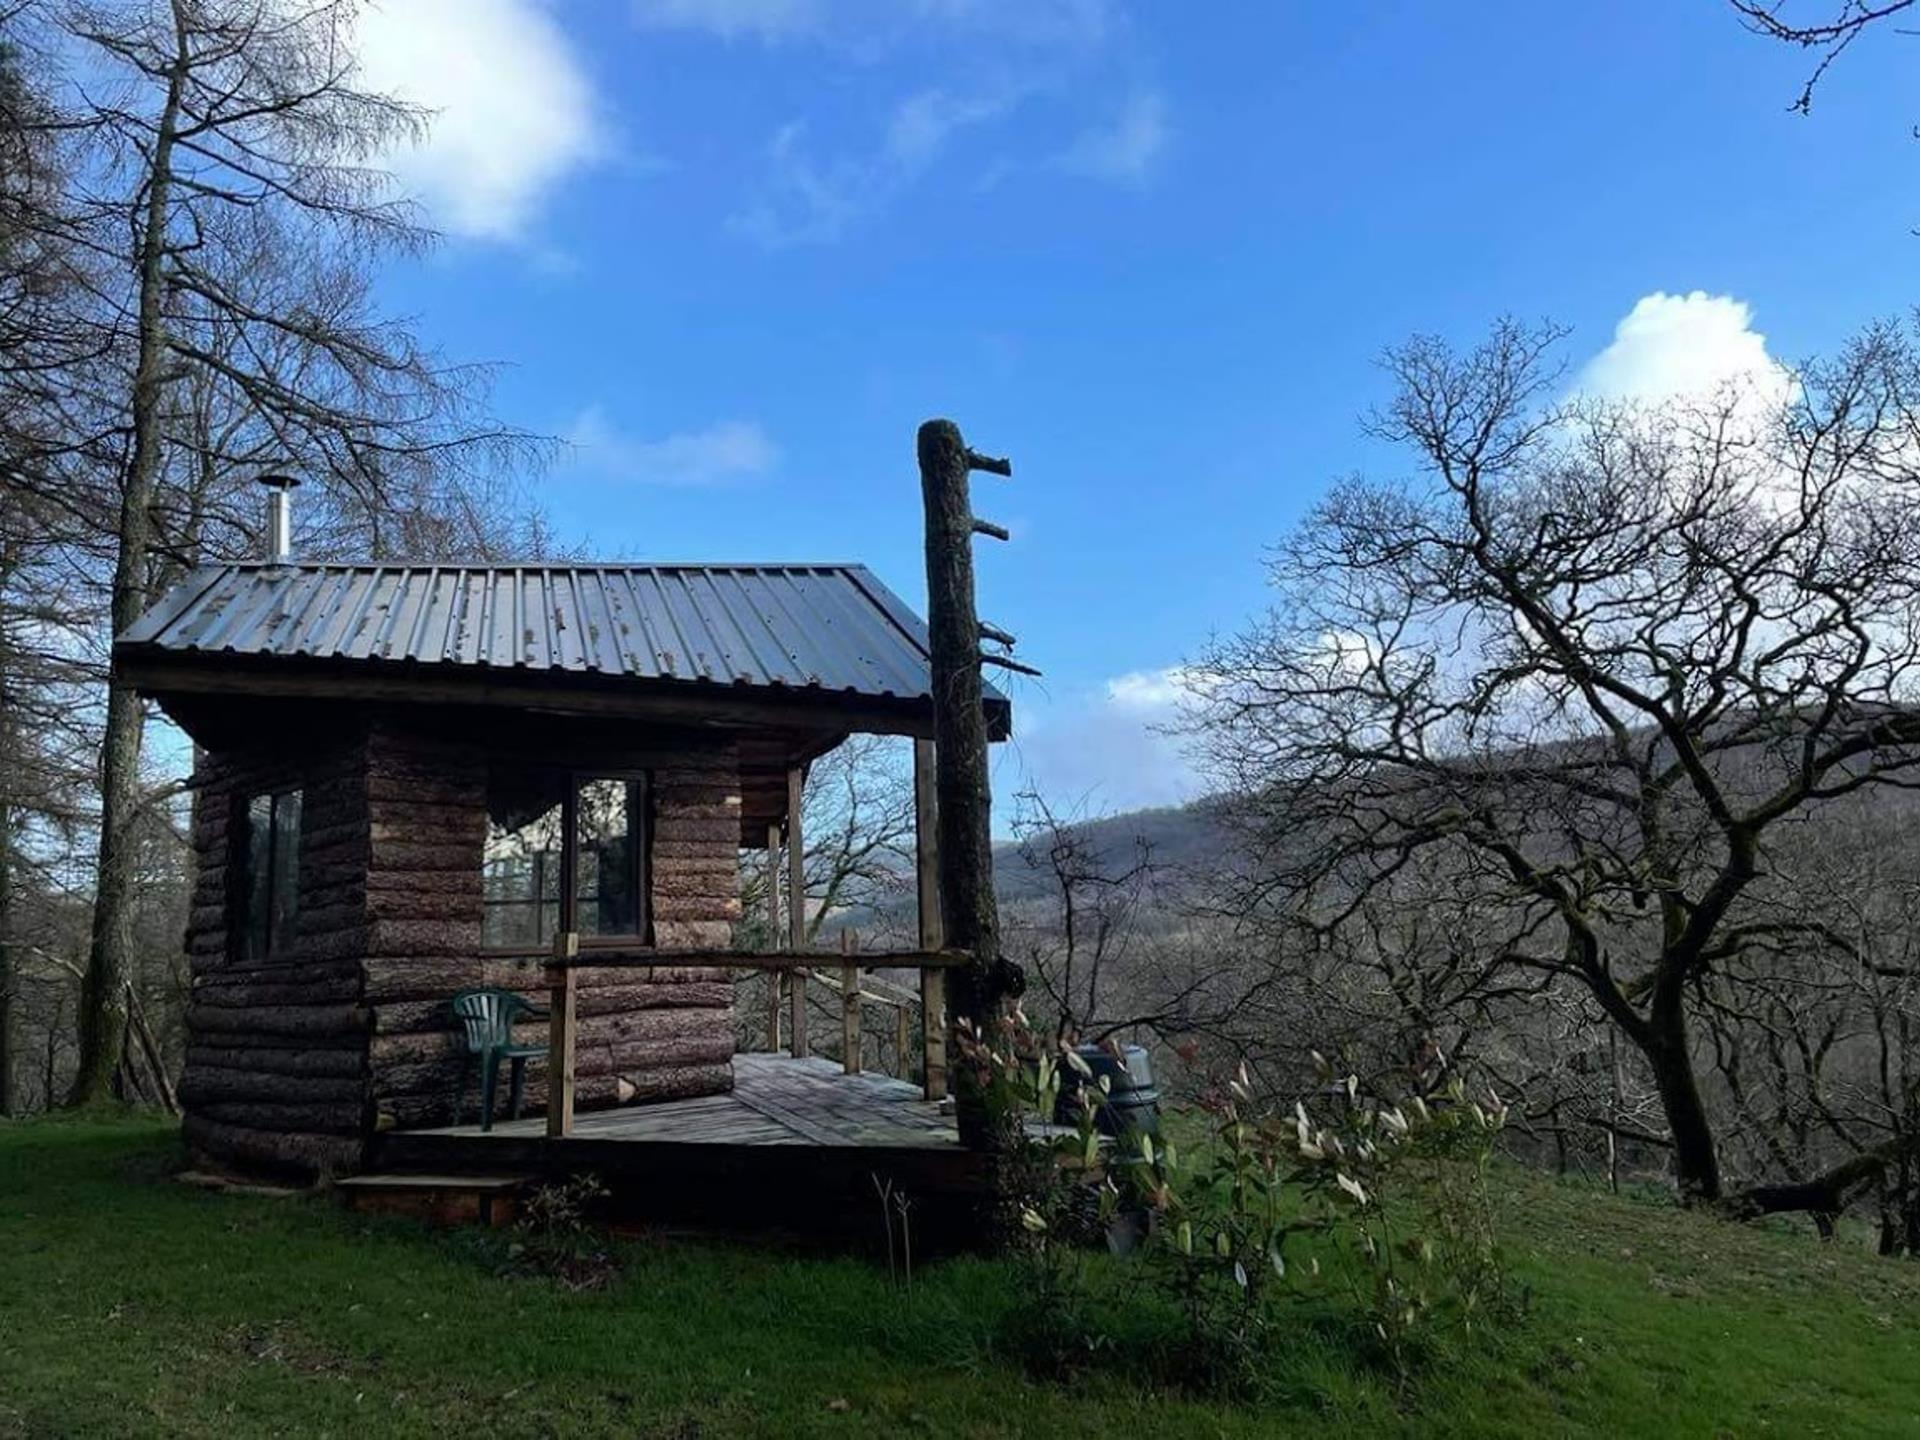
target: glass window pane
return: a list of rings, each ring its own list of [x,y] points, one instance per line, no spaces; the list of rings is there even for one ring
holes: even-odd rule
[[[241,948],[242,958],[261,959],[268,953],[270,929],[272,818],[272,796],[260,795],[250,798],[245,811],[246,852],[241,882],[244,892],[244,919]]]
[[[273,847],[269,904],[270,954],[286,953],[293,947],[299,898],[298,886],[302,805],[302,791],[292,790],[272,797]]]
[[[488,794],[489,830],[483,853],[483,888],[486,901],[481,940],[484,946],[532,946],[546,943],[558,927],[565,778],[549,772],[498,772],[490,777]]]
[[[583,935],[638,936],[640,929],[640,909],[637,885],[634,818],[639,810],[641,788],[637,783],[616,779],[582,780],[577,793],[577,845],[576,900],[579,932]]]

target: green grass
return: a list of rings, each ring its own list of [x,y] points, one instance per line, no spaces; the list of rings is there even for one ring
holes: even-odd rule
[[[862,1262],[684,1240],[635,1241],[612,1291],[585,1295],[498,1274],[498,1239],[349,1216],[324,1199],[281,1200],[205,1193],[172,1181],[179,1153],[170,1133],[137,1119],[0,1124],[0,1436],[165,1434],[812,1435],[1903,1436],[1920,1434],[1920,1268],[1774,1230],[1749,1230],[1512,1173],[1508,1241],[1518,1279],[1534,1292],[1530,1318],[1486,1348],[1451,1346],[1406,1392],[1306,1328],[1274,1363],[1273,1400],[1258,1409],[1197,1401],[1108,1375],[1057,1386],[1035,1382],[999,1352],[995,1337],[1019,1297],[1019,1271],[1000,1262],[956,1261],[929,1268],[908,1297]]]

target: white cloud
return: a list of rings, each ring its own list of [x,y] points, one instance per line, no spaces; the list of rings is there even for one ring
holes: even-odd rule
[[[782,40],[813,31],[822,17],[814,0],[634,0],[633,12],[639,23],[652,28],[704,31],[729,41],[746,35],[766,41]]]
[[[1108,702],[1121,710],[1132,712],[1150,712],[1170,714],[1179,701],[1187,695],[1189,683],[1185,667],[1174,666],[1158,670],[1130,672],[1106,681],[1105,689]]]
[[[1015,97],[1007,92],[960,98],[940,89],[930,89],[909,96],[896,105],[887,128],[887,155],[899,165],[916,168],[932,160],[956,131],[997,118],[1011,108]]]
[[[969,30],[1003,42],[1043,50],[1083,50],[1099,46],[1109,39],[1119,23],[1120,0],[914,0],[910,8],[915,22],[938,21],[958,30]]]
[[[1164,98],[1154,91],[1137,91],[1130,96],[1118,114],[1107,121],[1086,130],[1056,158],[1060,168],[1093,178],[1138,184],[1149,176],[1166,150],[1170,137]]]
[[[823,42],[869,55],[907,44],[938,45],[952,34],[973,34],[1011,44],[1040,49],[1084,48],[1100,44],[1114,27],[1117,0],[631,0],[636,22],[653,29],[701,32],[729,42],[746,36],[770,44],[800,41]]]
[[[818,157],[809,147],[807,125],[796,120],[777,131],[767,148],[768,176],[759,191],[731,224],[769,248],[837,239],[851,224],[880,210],[933,164],[958,132],[997,119],[1018,102],[1017,92],[1005,90],[958,98],[938,88],[915,92],[897,103],[889,116],[881,143],[872,153]]]
[[[1016,737],[1012,759],[1021,769],[1016,788],[1034,788],[1054,803],[1088,802],[1100,809],[1120,811],[1182,803],[1200,794],[1200,782],[1177,737],[1164,731],[1177,720],[1179,704],[1187,694],[1187,671],[1177,666],[1122,674],[1096,688],[1060,702],[1038,703],[1016,694]]]
[[[601,157],[605,149],[594,90],[556,19],[539,0],[389,0],[362,11],[356,33],[361,85],[433,110],[431,133],[423,144],[405,147],[386,159],[407,190],[423,202],[435,226],[456,234],[497,239],[517,238],[527,230],[547,196],[564,178]]]
[[[1790,399],[1796,383],[1790,371],[1768,353],[1765,336],[1752,328],[1751,306],[1731,296],[1695,291],[1684,295],[1655,292],[1642,297],[1616,326],[1612,342],[1579,371],[1574,391],[1603,399],[1652,402],[1709,395],[1729,385],[1750,390],[1756,402]]]
[[[948,156],[956,133],[987,125],[1035,99],[1073,116],[1051,135],[978,156],[977,194],[1017,171],[1051,168],[1134,182],[1149,172],[1168,140],[1164,102],[1156,93],[1136,92],[1116,112],[1063,145],[1092,116],[1105,114],[1119,89],[1112,75],[1128,32],[1121,0],[629,0],[632,16],[642,27],[814,50],[820,94],[834,93],[849,71],[868,87],[875,73],[940,75],[947,83],[911,94],[874,120],[878,134],[848,139],[825,114],[809,111],[775,131],[765,147],[765,171],[730,218],[730,227],[769,248],[831,241],[895,203],[921,173]]]
[[[631,483],[683,486],[708,485],[765,473],[778,463],[780,451],[757,422],[737,419],[718,422],[698,430],[676,432],[655,440],[643,439],[619,428],[597,404],[583,411],[569,428],[565,439],[574,449],[575,464],[600,474]]]
[[[768,175],[760,189],[728,223],[769,249],[836,239],[851,222],[878,206],[888,188],[885,171],[876,161],[845,156],[821,160],[808,150],[806,123],[796,120],[778,130],[766,148]]]

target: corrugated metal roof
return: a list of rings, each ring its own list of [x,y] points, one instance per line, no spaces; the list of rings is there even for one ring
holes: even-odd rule
[[[864,697],[929,698],[928,635],[924,623],[863,566],[844,564],[446,566],[256,562],[197,568],[149,609],[121,638],[120,647],[170,655],[220,655],[468,667],[840,692]],[[1004,696],[990,690],[990,704],[1005,705]]]

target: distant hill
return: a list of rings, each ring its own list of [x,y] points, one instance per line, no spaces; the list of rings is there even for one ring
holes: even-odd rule
[[[1133,864],[1137,842],[1144,841],[1150,848],[1152,863],[1170,877],[1184,870],[1202,870],[1216,864],[1229,842],[1217,823],[1199,803],[1185,806],[1148,808],[1079,822],[1071,827],[1084,836],[1101,858],[1107,873],[1121,872]],[[1025,864],[1018,842],[1001,841],[994,850],[996,891],[1003,907],[1009,910],[1049,896],[1052,886],[1048,875]],[[858,929],[903,932],[912,927],[915,903],[909,878],[903,875],[900,890],[878,907],[854,906],[833,923]]]
[[[1207,868],[1216,862],[1229,842],[1216,819],[1199,803],[1175,807],[1155,807],[1087,820],[1071,826],[1102,856],[1108,869],[1124,869],[1133,862],[1137,843],[1144,842],[1149,848],[1153,864],[1170,872]],[[1046,877],[1025,865],[1017,842],[1007,841],[995,846],[996,889],[1005,901],[1028,899],[1048,886]]]

